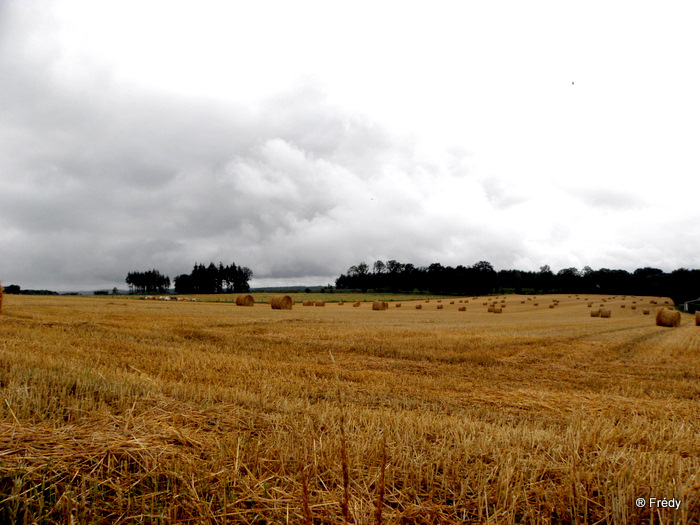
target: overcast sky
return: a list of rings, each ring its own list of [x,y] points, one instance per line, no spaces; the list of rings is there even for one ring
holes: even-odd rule
[[[5,284],[60,290],[122,287],[128,271],[156,268],[171,277],[190,272],[194,262],[234,262],[254,270],[253,286],[331,283],[352,264],[394,259],[415,264],[470,265],[486,259],[497,269],[582,268],[700,268],[700,5],[696,2],[482,2],[174,1],[0,1],[0,279]]]

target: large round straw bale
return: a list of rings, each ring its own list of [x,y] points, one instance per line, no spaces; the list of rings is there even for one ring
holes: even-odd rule
[[[303,301],[302,306],[306,307],[307,306],[313,306],[313,301]]]
[[[459,308],[458,306],[458,311],[466,311],[466,307],[462,306],[460,306]]]
[[[551,309],[552,309],[556,306],[554,304],[550,304],[549,307]]]
[[[417,309],[422,309],[422,305],[420,304],[418,304],[414,307]]]
[[[248,294],[242,294],[237,296],[235,303],[238,306],[254,306],[254,301],[255,303],[253,296]]]
[[[532,304],[534,305],[532,306],[538,306],[538,303],[536,302]]]
[[[339,301],[338,304],[339,306],[343,306],[344,304],[344,302],[343,301]]]
[[[656,326],[674,327],[678,327],[680,324],[681,316],[679,311],[662,308],[657,311],[656,320]]]
[[[288,295],[274,295],[270,300],[270,304],[272,309],[292,309],[293,303],[292,298]]]
[[[321,300],[319,300],[315,302],[315,306],[320,307],[325,307],[325,301]]]
[[[463,303],[463,300],[461,299],[457,302],[462,303]]]
[[[495,307],[493,306],[489,306],[488,309],[488,313],[493,313],[495,309]]]
[[[452,305],[456,303],[454,301],[450,301],[450,305]]]
[[[699,310],[695,312],[695,324],[696,326],[700,326],[700,310]],[[1,290],[0,292],[1,294]]]
[[[621,308],[625,308],[627,306],[625,304],[621,304],[620,306]]]
[[[359,301],[355,301],[357,302],[353,303],[353,307],[358,307],[360,306],[360,302]]]
[[[600,315],[600,310],[598,309],[594,310],[591,310],[590,315],[592,317],[599,317]]]
[[[631,308],[632,310],[636,310],[636,305],[632,305]]]
[[[444,309],[444,305],[440,304],[438,306],[437,304],[437,309]]]
[[[609,309],[600,309],[600,317],[605,318],[610,318],[611,316],[611,310]]]
[[[589,308],[592,307],[592,302],[589,302],[587,305]]]
[[[502,308],[500,307],[494,307],[493,309],[493,313],[499,314],[502,313]]]
[[[430,302],[429,298],[428,300],[425,300],[425,303],[429,303]]]
[[[399,308],[397,307],[401,307],[401,303],[397,303],[396,302],[395,307]]]
[[[443,300],[439,299],[438,298],[437,303],[441,303],[442,301]]]
[[[388,303],[383,301],[374,301],[372,306],[372,310],[387,310],[388,308]]]
[[[644,309],[643,311],[643,315],[648,315],[650,314],[650,310],[648,309]]]
[[[483,304],[485,307],[488,303],[487,302],[483,302]]]

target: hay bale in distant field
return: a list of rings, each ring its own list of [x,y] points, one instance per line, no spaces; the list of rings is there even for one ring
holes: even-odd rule
[[[422,309],[422,305],[420,304],[418,304],[414,307],[417,309]]]
[[[396,307],[398,308],[401,307],[401,303],[396,303],[395,306]]]
[[[636,305],[632,305],[631,308],[632,310],[636,310]]]
[[[592,307],[592,302],[588,302],[587,306],[590,308]]]
[[[429,303],[430,302],[429,298],[428,300],[425,300],[425,303]]]
[[[339,306],[343,306],[344,304],[344,302],[343,301],[339,301],[338,304]]]
[[[454,305],[455,303],[456,302],[452,301],[451,300],[450,305]]]
[[[358,307],[360,306],[360,302],[358,301],[354,303],[353,302],[353,307]]]
[[[483,302],[483,306],[486,306],[488,303],[487,302]]]
[[[600,315],[600,310],[598,309],[594,310],[591,310],[590,315],[592,317],[599,317]]]
[[[538,306],[538,303],[536,302],[532,304],[534,305],[532,306]]]
[[[674,327],[678,327],[680,324],[681,316],[679,311],[662,308],[657,311],[656,320],[656,326]]]
[[[438,305],[437,306],[438,311],[440,309],[444,309],[444,305],[440,304]]]
[[[700,310],[699,310],[695,312],[695,324],[696,326],[700,326]]]
[[[498,314],[502,313],[502,308],[500,307],[494,307],[493,312],[494,313]]]
[[[383,301],[374,301],[372,306],[372,310],[387,310],[388,308],[388,303]]]
[[[242,294],[237,296],[235,303],[238,306],[254,306],[254,301],[255,303],[253,296],[248,294]]]
[[[303,301],[302,306],[306,307],[309,306],[313,306],[313,301]]]
[[[644,309],[642,313],[644,314],[642,315],[648,315],[650,314],[650,310],[648,309]]]
[[[438,298],[437,303],[441,303],[442,301],[443,300],[439,299]]]
[[[495,307],[493,306],[489,306],[488,309],[488,313],[493,313],[495,309]]]
[[[611,316],[611,310],[609,309],[600,309],[600,317],[603,318],[610,318]]]
[[[457,302],[462,303],[463,303],[463,299],[462,301],[461,299]]]
[[[316,307],[325,307],[325,301],[321,300],[319,300],[314,303]]]
[[[462,312],[467,310],[465,306],[460,306],[459,308],[458,306],[458,311]]]
[[[552,309],[556,306],[554,304],[550,304],[549,307],[551,309]]]
[[[625,304],[621,304],[620,306],[621,308],[625,308],[627,306]]]
[[[293,302],[292,298],[288,295],[274,295],[270,300],[270,304],[272,309],[289,309],[291,310],[293,306]]]

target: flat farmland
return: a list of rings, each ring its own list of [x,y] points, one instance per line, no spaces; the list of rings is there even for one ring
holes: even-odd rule
[[[336,304],[341,295],[326,294],[326,307],[294,305],[293,310],[272,310],[257,293],[253,308],[214,302],[141,301],[119,297],[38,297],[5,295],[0,324],[0,521],[10,523],[587,523],[697,523],[700,519],[700,327],[685,313],[678,328],[656,327],[654,316],[668,298],[583,295],[500,296],[391,301],[388,311],[372,311],[371,302]],[[590,317],[602,305],[611,311],[611,318]],[[502,313],[486,311],[495,300]]]

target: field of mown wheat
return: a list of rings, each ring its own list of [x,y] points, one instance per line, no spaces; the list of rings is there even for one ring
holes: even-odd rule
[[[259,301],[251,308],[226,303],[137,301],[120,298],[5,296],[0,321],[0,515],[1,523],[464,523],[696,523],[700,521],[700,329],[687,314],[676,329],[655,326],[652,298],[592,296],[518,296],[409,301],[375,312],[369,303],[274,310]],[[648,506],[651,498],[681,501],[678,509]],[[591,317],[590,309],[610,308],[611,318]],[[501,314],[486,310],[496,300]]]

